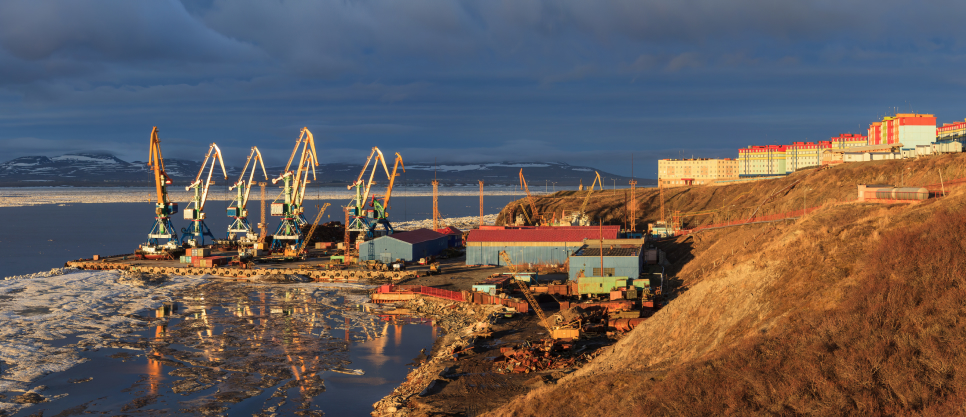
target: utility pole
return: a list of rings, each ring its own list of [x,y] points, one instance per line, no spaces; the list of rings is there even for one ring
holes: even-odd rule
[[[439,223],[438,200],[438,186],[439,182],[435,179],[432,183],[433,189],[433,229],[438,231],[439,227]]]
[[[484,183],[481,179],[477,182],[479,183],[480,197],[480,219],[479,221],[481,229],[484,223],[483,217],[484,215],[484,210],[483,197],[484,193],[483,189]]]
[[[630,220],[629,220],[631,232],[636,232],[637,203],[636,202],[636,188],[637,182],[634,178],[634,171],[633,154],[631,155],[632,163],[632,179],[628,182],[631,186],[630,216]]]

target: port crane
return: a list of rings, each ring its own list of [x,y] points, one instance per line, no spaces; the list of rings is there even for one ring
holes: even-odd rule
[[[587,189],[587,193],[578,212],[574,213],[571,224],[584,226],[589,225],[589,217],[587,214],[586,209],[596,184],[600,190],[603,191],[602,182],[599,172],[595,171],[596,176],[591,186]]]
[[[292,153],[283,171],[279,177],[272,179],[273,185],[282,180],[284,201],[271,203],[271,215],[282,217],[272,243],[272,250],[276,251],[283,248],[287,241],[295,248],[300,246],[303,238],[301,228],[307,224],[302,206],[306,187],[309,182],[308,175],[311,170],[312,180],[316,179],[315,171],[318,161],[314,141],[314,137],[307,127],[303,127]],[[295,171],[291,171],[293,159],[301,147],[301,154]]]
[[[520,188],[526,192],[527,198],[531,211],[530,218],[535,226],[539,226],[543,217],[538,213],[533,196],[531,194],[526,181],[523,174],[523,169],[521,168],[519,172]]]
[[[158,135],[158,129],[155,125],[151,132],[150,139],[149,156],[147,164],[153,172],[155,180],[157,198],[155,212],[155,222],[148,235],[147,242],[140,247],[137,254],[143,256],[151,258],[166,257],[172,252],[179,249],[177,232],[173,226],[170,217],[178,212],[178,203],[169,201],[166,187],[172,183],[171,179],[166,173]],[[167,239],[165,243],[161,243],[160,239]]]
[[[391,225],[387,217],[386,211],[394,182],[397,167],[402,164],[402,159],[397,152],[396,164],[392,174],[390,174],[383,154],[378,147],[373,147],[356,180],[346,188],[348,189],[356,188],[356,195],[347,207],[350,220],[348,227],[349,231],[356,231],[365,232],[366,239],[374,238],[374,233],[377,225],[382,224],[387,234],[392,234]],[[380,203],[375,195],[371,195],[372,187],[375,183],[374,179],[380,163],[389,181],[386,197],[383,203]],[[372,168],[367,182],[363,179],[368,168],[372,164]],[[367,211],[366,206],[367,201],[373,209]]]
[[[208,235],[214,242],[214,238],[204,221],[205,217],[204,209],[211,183],[212,175],[216,167],[216,162],[220,164],[225,181],[227,178],[227,172],[224,165],[221,152],[216,144],[212,143],[209,147],[204,160],[194,181],[185,187],[186,191],[194,190],[194,195],[192,200],[186,207],[184,211],[184,219],[192,221],[187,229],[182,229],[182,243],[194,247],[204,246],[204,237]],[[202,176],[210,159],[211,163],[206,180],[202,182]]]
[[[247,205],[251,192],[252,186],[256,184],[253,179],[259,165],[261,167],[265,179],[268,180],[268,176],[264,166],[263,159],[257,147],[252,147],[250,154],[237,182],[229,187],[229,190],[237,189],[237,195],[234,201],[230,203],[227,212],[227,216],[235,219],[228,228],[227,234],[229,239],[238,238],[242,240],[253,242],[257,237],[247,219],[248,215]],[[247,180],[245,179],[247,170],[251,164],[251,170]]]

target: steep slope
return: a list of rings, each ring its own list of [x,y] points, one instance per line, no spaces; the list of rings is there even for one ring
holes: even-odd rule
[[[963,237],[966,233],[966,187],[949,188],[947,197],[914,204],[832,203],[803,219],[706,231],[665,244],[671,255],[677,289],[668,305],[588,366],[550,386],[542,387],[492,413],[496,415],[603,415],[896,414],[962,415],[966,388],[966,356],[960,347],[966,337],[966,322],[963,317],[966,294],[966,264]],[[813,172],[803,183],[812,185],[816,194],[846,200],[849,196],[838,190],[868,178],[877,183],[872,167],[858,165]],[[959,162],[963,155],[879,164],[878,170],[901,168],[919,183],[938,182],[937,164]],[[734,198],[719,190],[732,187],[741,193],[764,183],[685,191],[695,197],[734,202]],[[775,206],[801,204],[786,195]],[[959,166],[945,166],[950,173],[962,171]]]

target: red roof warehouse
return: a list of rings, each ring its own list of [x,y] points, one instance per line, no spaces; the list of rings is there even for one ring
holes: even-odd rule
[[[562,264],[572,252],[581,247],[584,239],[618,239],[620,226],[600,226],[529,227],[508,227],[500,229],[472,230],[466,240],[466,265],[499,265],[503,263],[499,257],[499,251],[506,251],[515,264]]]

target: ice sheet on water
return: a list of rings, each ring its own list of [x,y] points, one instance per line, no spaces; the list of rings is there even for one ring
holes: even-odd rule
[[[26,391],[33,381],[46,374],[63,371],[83,361],[78,352],[79,347],[98,348],[104,346],[104,335],[121,336],[139,329],[139,320],[127,316],[144,309],[156,308],[177,291],[204,282],[202,277],[172,276],[169,281],[157,286],[124,285],[120,271],[67,271],[59,269],[48,272],[8,278],[0,282],[0,326],[0,392]],[[75,344],[57,347],[48,342],[65,338],[70,335],[78,335],[81,340]],[[13,410],[21,405],[0,402],[0,410]]]

